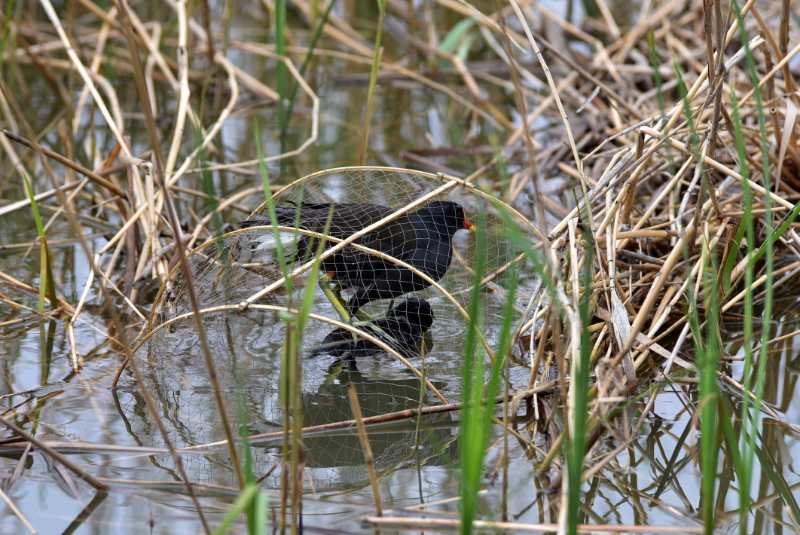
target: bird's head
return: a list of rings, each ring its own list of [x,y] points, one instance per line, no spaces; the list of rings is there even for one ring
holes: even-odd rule
[[[450,201],[434,201],[420,209],[417,213],[430,218],[439,225],[441,230],[446,229],[447,234],[452,236],[460,229],[473,230],[474,226],[473,222],[466,217],[463,207],[458,203]]]

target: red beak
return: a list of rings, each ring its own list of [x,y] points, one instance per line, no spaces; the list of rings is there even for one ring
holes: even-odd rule
[[[463,228],[467,230],[472,231],[473,230],[475,226],[473,222],[469,219],[465,217],[464,218],[464,223]]]

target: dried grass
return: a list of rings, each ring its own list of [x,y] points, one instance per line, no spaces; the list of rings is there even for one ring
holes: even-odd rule
[[[510,392],[504,432],[517,438],[533,458],[532,475],[550,474],[557,485],[563,478],[555,464],[575,420],[575,388],[589,388],[584,451],[593,466],[582,475],[590,479],[631,445],[665,384],[698,379],[693,312],[704,329],[711,310],[702,296],[715,295],[721,317],[770,302],[771,295],[796,291],[800,262],[797,112],[799,104],[792,64],[799,52],[789,2],[762,4],[750,0],[741,7],[749,41],[742,41],[737,18],[720,0],[644,2],[634,24],[622,24],[604,0],[595,2],[600,14],[579,27],[537,3],[513,0],[486,14],[466,1],[438,0],[432,10],[474,20],[474,34],[486,45],[479,62],[441,49],[431,20],[413,21],[402,2],[387,1],[387,22],[427,31],[405,36],[404,46],[441,64],[433,70],[424,62],[405,62],[387,45],[377,51],[334,10],[314,50],[300,45],[303,37],[290,33],[285,57],[263,42],[215,36],[207,2],[190,18],[184,0],[168,1],[177,31],[165,32],[164,21],[144,20],[123,0],[107,11],[89,0],[80,0],[80,19],[57,12],[49,0],[42,0],[43,13],[26,20],[27,5],[2,24],[16,39],[3,41],[4,70],[18,88],[26,77],[45,78],[53,97],[70,103],[43,125],[2,84],[3,161],[23,175],[38,174],[35,202],[57,200],[54,221],[66,217],[88,260],[89,278],[75,303],[56,288],[46,312],[25,304],[40,291],[37,284],[0,271],[0,300],[22,317],[0,322],[5,328],[26,318],[55,317],[66,324],[75,378],[86,364],[73,330],[91,300],[116,311],[104,334],[132,366],[154,422],[160,422],[159,403],[148,395],[132,355],[153,335],[185,317],[194,317],[200,334],[206,314],[235,314],[248,309],[297,313],[296,308],[262,302],[287,284],[283,275],[240,302],[205,306],[193,299],[192,312],[157,323],[141,288],[160,284],[162,296],[181,270],[191,287],[190,261],[221,240],[245,234],[237,230],[220,239],[212,226],[215,212],[236,221],[263,191],[251,186],[220,200],[214,211],[194,214],[195,200],[214,197],[199,191],[198,173],[253,173],[260,159],[233,160],[223,149],[222,127],[245,108],[244,95],[274,102],[281,97],[274,88],[229,60],[230,51],[282,65],[301,92],[307,131],[298,146],[264,158],[264,163],[297,160],[319,141],[320,101],[310,81],[294,65],[302,55],[361,68],[372,65],[371,85],[394,81],[427,89],[461,108],[465,120],[492,132],[494,148],[484,138],[467,152],[467,178],[389,165],[323,169],[270,192],[275,197],[331,173],[381,171],[438,181],[440,185],[321,253],[323,260],[366,234],[432,199],[456,190],[490,202],[518,226],[519,254],[482,280],[487,289],[511,266],[535,272],[545,283],[530,296],[515,329],[514,359],[530,368],[529,390]],[[756,378],[739,379],[725,362],[713,372],[732,398],[748,401],[795,434],[798,426],[764,400]],[[96,478],[58,452],[70,446],[29,436],[9,418],[21,413],[12,408],[0,421],[22,437],[10,450],[29,442],[101,490],[130,483]],[[210,380],[227,433],[224,441],[242,489],[246,483],[209,348],[205,346]],[[421,378],[444,405],[449,402],[422,370],[363,329],[314,313],[310,318],[348,329],[387,350]],[[393,518],[367,518],[375,528],[454,529],[458,521],[442,518]],[[566,530],[566,506],[557,526],[475,521],[476,528],[518,531]],[[179,459],[191,450],[174,448],[162,424],[162,433],[207,532],[210,528]],[[532,398],[532,407],[563,416],[559,425],[536,417],[519,424],[516,407]],[[594,377],[590,385],[574,384],[581,349],[587,349]],[[430,169],[448,169],[449,160],[419,150],[408,158]],[[430,279],[434,290],[470,322],[459,295]],[[663,526],[590,526],[577,530],[671,532]],[[86,242],[97,221],[114,229],[99,250]],[[752,216],[754,241],[748,255],[738,230],[746,213]],[[31,200],[4,199],[0,219],[32,206]],[[745,160],[736,155],[734,95],[738,101]],[[144,111],[148,143],[132,142],[131,133]],[[797,335],[766,333],[754,352]],[[217,104],[203,110],[201,93],[206,82],[217,94]],[[633,422],[627,407],[638,395],[647,400]],[[5,492],[1,497],[30,532],[34,530]],[[766,112],[767,153],[763,153],[758,113]],[[368,455],[365,425],[383,420],[355,416]],[[366,128],[359,160],[374,159]],[[302,278],[315,262],[295,266],[287,278]],[[309,20],[313,5],[299,0],[292,4]],[[606,433],[620,441],[612,450],[599,446]],[[590,304],[589,322],[579,314],[582,298]],[[579,273],[589,263],[591,284],[583,285]],[[700,403],[681,393],[685,405],[699,412]],[[746,63],[750,52],[755,60],[757,85]],[[136,79],[138,100],[122,87]],[[542,450],[542,432],[558,429]],[[492,342],[481,336],[488,357],[494,359]],[[723,346],[727,358],[745,342]],[[111,444],[97,446],[110,455],[121,453]],[[489,95],[516,93],[512,103]],[[105,148],[92,143],[101,129]],[[590,333],[590,347],[581,346],[581,335]],[[1,244],[4,250],[37,244]],[[377,475],[370,473],[378,505]],[[745,206],[746,191],[752,191],[752,206]],[[389,24],[386,38],[399,39]],[[680,96],[681,76],[689,87]],[[198,133],[193,144],[186,126]],[[505,186],[496,176],[509,172]]]

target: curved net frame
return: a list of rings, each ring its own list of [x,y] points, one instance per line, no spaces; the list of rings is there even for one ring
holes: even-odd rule
[[[349,267],[348,262],[365,263],[374,273],[323,282],[321,286],[341,286],[342,303],[346,304],[363,284],[395,274],[410,276],[403,266],[415,269],[433,282],[412,292],[369,300],[348,323],[327,293],[316,287],[311,314],[302,337],[304,426],[351,418],[346,393],[347,384],[355,384],[365,417],[437,401],[432,392],[441,392],[439,399],[459,400],[460,381],[447,381],[460,375],[468,293],[472,280],[474,235],[466,231],[440,228],[418,215],[428,207],[440,207],[442,202],[460,204],[469,219],[481,214],[485,222],[488,266],[484,276],[483,331],[487,347],[493,347],[506,297],[503,287],[504,273],[517,254],[506,239],[505,222],[491,198],[458,179],[410,170],[366,167],[329,170],[302,177],[273,196],[278,214],[294,214],[296,207],[329,203],[369,204],[367,220],[372,223],[393,215],[395,219],[350,244],[341,241],[366,228],[364,220],[349,227],[329,228],[320,270],[338,271]],[[301,302],[312,260],[327,222],[327,213],[321,229],[307,222],[294,230],[286,219],[279,227],[259,225],[230,232],[193,250],[189,257],[194,285],[220,382],[232,420],[256,433],[281,430],[283,419],[278,387],[286,330],[283,315]],[[149,331],[138,343],[135,356],[155,397],[171,407],[165,420],[178,446],[197,445],[224,438],[193,320],[183,274],[176,268],[154,302]],[[404,247],[406,241],[448,241],[452,237],[451,260],[439,276],[435,271],[446,252],[435,248]],[[375,452],[377,467],[396,465],[399,452],[389,444]],[[355,466],[361,452],[355,436],[329,443],[352,451]],[[308,467],[325,467],[325,449],[311,448]],[[289,271],[294,271],[292,290],[287,289],[280,267],[280,254],[287,260]],[[452,430],[443,427],[434,438],[437,444],[450,444]],[[276,462],[278,447],[255,459],[258,464]],[[421,393],[418,372],[422,368],[430,384]],[[423,237],[410,221],[424,221]],[[258,208],[252,217],[266,217],[265,207]],[[147,425],[145,419],[132,418],[131,425]],[[516,307],[520,314],[527,303],[520,297]],[[392,264],[393,253],[404,258],[399,265]],[[433,269],[425,268],[420,259],[431,261]],[[520,226],[528,223],[512,211]],[[284,249],[279,254],[276,232]]]

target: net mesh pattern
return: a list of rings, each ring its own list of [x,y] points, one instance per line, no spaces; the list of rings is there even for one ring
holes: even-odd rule
[[[345,247],[322,262],[320,272],[331,272],[331,285],[338,288],[349,311],[367,315],[372,319],[352,319],[352,325],[382,341],[412,361],[452,401],[459,400],[461,356],[466,323],[451,300],[407,269],[353,247]],[[302,337],[304,426],[351,419],[345,385],[355,384],[365,417],[436,402],[428,392],[420,392],[420,380],[396,359],[371,342],[340,327],[310,318]],[[488,202],[464,188],[455,187],[359,239],[356,243],[399,258],[425,272],[466,308],[472,273],[474,235],[464,231],[465,221],[480,213],[485,215],[488,251],[488,274],[503,267],[516,255],[506,241],[502,222]],[[192,316],[174,319],[191,311],[184,278],[177,269],[153,305],[153,327],[171,320],[169,327],[159,329],[136,353],[149,387],[163,407],[170,433],[178,446],[194,445],[224,438]],[[253,432],[280,431],[284,420],[279,394],[279,380],[286,325],[280,310],[231,308],[202,316],[231,421]],[[323,233],[343,240],[445,184],[442,179],[398,172],[350,171],[324,173],[296,183],[276,196],[275,205],[280,225],[293,226],[299,213],[300,228]],[[200,309],[236,304],[281,278],[275,230],[256,226],[240,230],[195,250],[189,258]],[[307,466],[319,468],[363,464],[357,437],[348,432],[305,440]],[[500,326],[500,312],[505,299],[501,274],[487,284],[483,312],[486,337],[491,345]],[[316,238],[291,232],[279,233],[290,270],[313,258],[319,243]],[[373,444],[378,467],[398,464],[398,455],[411,455],[407,448],[392,445],[411,443],[397,433],[414,433],[413,428],[393,431]],[[308,271],[295,278],[292,297],[282,285],[256,302],[278,307],[301,302]],[[447,457],[457,430],[447,424],[428,434],[430,459]],[[339,320],[339,314],[320,288],[316,289],[312,313]],[[135,401],[135,386],[127,379],[132,398],[131,427],[148,425],[140,403]],[[279,459],[278,440],[255,457],[264,470]],[[322,471],[316,484],[323,489],[332,476],[331,489],[355,474]],[[151,428],[147,434],[155,445],[162,445],[157,432]],[[251,218],[266,223],[266,210]],[[357,468],[359,481],[367,475]]]

